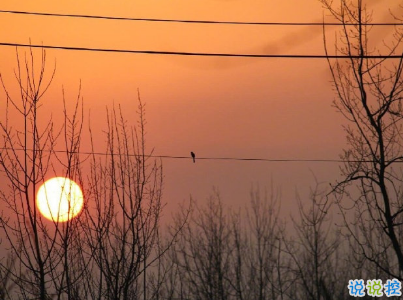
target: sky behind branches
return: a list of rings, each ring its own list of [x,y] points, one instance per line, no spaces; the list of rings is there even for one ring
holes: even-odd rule
[[[137,89],[146,105],[147,131],[147,146],[154,149],[154,155],[189,156],[189,159],[163,159],[165,177],[163,202],[168,203],[168,214],[191,195],[200,200],[206,199],[215,185],[220,189],[224,202],[236,206],[246,204],[252,186],[269,187],[271,181],[282,190],[282,209],[285,214],[293,212],[296,189],[304,198],[316,175],[319,182],[334,182],[339,176],[339,164],[331,162],[279,162],[212,160],[197,160],[198,157],[227,157],[285,159],[337,159],[344,145],[344,134],[341,126],[344,121],[331,105],[335,96],[325,59],[194,57],[50,50],[46,50],[49,75],[56,63],[56,76],[42,107],[45,117],[62,115],[62,86],[70,103],[74,102],[81,81],[85,109],[86,127],[90,121],[95,136],[97,151],[105,151],[105,138],[102,131],[106,129],[106,106],[121,103],[126,119],[134,125],[135,120]],[[98,48],[164,51],[253,54],[324,55],[322,28],[309,26],[271,26],[173,23],[107,20],[37,16],[0,13],[0,42]],[[239,0],[161,1],[126,1],[117,3],[108,1],[37,1],[33,2],[4,0],[0,6],[0,10],[19,10],[23,11],[147,18],[257,22],[313,22],[332,21],[316,0],[299,0],[243,1]],[[373,22],[393,22],[389,10],[401,15],[398,0],[367,0],[368,9],[374,10]],[[16,93],[13,71],[16,66],[15,48],[2,46],[0,50],[0,71],[7,85]],[[376,45],[390,37],[391,27],[375,27],[371,32]],[[0,94],[0,111],[2,118],[5,105],[4,94]],[[326,29],[331,44],[334,37],[334,26]],[[196,164],[191,163],[190,150],[196,153]],[[84,141],[82,151],[90,151],[90,145]],[[19,49],[21,55],[28,49]]]

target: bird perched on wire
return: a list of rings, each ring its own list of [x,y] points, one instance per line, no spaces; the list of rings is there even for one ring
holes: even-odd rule
[[[190,153],[192,158],[193,158],[193,162],[195,163],[195,154],[196,153],[192,152]]]

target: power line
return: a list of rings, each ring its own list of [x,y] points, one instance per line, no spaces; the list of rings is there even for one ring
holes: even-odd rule
[[[356,55],[296,55],[274,54],[246,54],[224,53],[214,53],[192,52],[165,51],[141,50],[97,48],[81,47],[65,46],[43,45],[0,42],[0,46],[28,47],[33,48],[52,49],[76,51],[104,52],[119,53],[141,54],[162,55],[191,56],[221,57],[230,57],[253,58],[292,58],[315,59],[325,59],[356,58],[362,58],[369,59],[367,58],[386,59],[403,59],[402,55],[362,55],[364,56]]]
[[[331,159],[278,159],[238,157],[196,157],[196,160],[216,160],[239,161],[249,161],[272,162],[285,162],[294,163],[303,162],[326,163],[374,163],[370,160],[353,160]],[[102,152],[82,151],[77,151],[55,150],[36,150],[36,152],[46,152],[74,154],[85,155],[113,156],[120,156],[122,155],[130,157],[142,157],[143,155],[137,154],[125,153],[127,154],[111,153]],[[165,159],[185,159],[192,160],[191,156],[155,155],[145,155],[143,156],[147,157]],[[33,151],[33,149],[14,148],[8,147],[0,147],[0,150],[13,151]],[[402,161],[396,161],[400,163]]]
[[[344,24],[337,22],[326,22],[328,23],[320,22],[253,22],[231,21],[196,20],[171,19],[153,18],[143,18],[121,17],[110,16],[94,15],[72,14],[53,13],[39,12],[23,11],[7,10],[0,10],[0,13],[20,14],[25,15],[47,16],[56,17],[83,18],[112,20],[129,21],[161,22],[182,23],[211,24],[238,25],[249,25],[272,26],[341,26],[354,26],[359,25],[352,23],[348,24]],[[366,23],[363,25],[376,26],[402,26],[402,23],[394,23],[390,22],[388,23]]]
[[[220,160],[241,161],[252,161],[273,162],[318,162],[339,163],[348,162],[346,161],[334,159],[278,159],[256,158],[250,158],[228,157],[196,157],[196,160]],[[159,155],[153,155],[149,157],[160,158],[182,159],[193,159],[189,156],[172,156],[162,155],[158,156]]]

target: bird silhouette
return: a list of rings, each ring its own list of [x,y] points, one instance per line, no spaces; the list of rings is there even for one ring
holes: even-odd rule
[[[196,153],[192,152],[190,153],[192,158],[193,158],[193,162],[195,163],[195,154]]]

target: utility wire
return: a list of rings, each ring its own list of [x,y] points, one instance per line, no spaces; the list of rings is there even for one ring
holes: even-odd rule
[[[273,162],[304,162],[327,163],[373,163],[373,160],[353,160],[331,159],[279,159],[257,158],[251,158],[229,157],[196,157],[196,160],[216,160],[239,161],[250,161]],[[124,153],[126,154],[114,153],[97,152],[87,151],[81,151],[51,150],[46,149],[42,150],[36,150],[36,152],[46,152],[74,154],[85,155],[113,156],[119,156],[123,155],[129,157],[142,157],[143,155],[138,154]],[[145,157],[157,158],[164,159],[192,159],[191,155],[187,156],[158,155],[146,154]],[[0,150],[11,151],[33,151],[33,149],[16,148],[6,147],[0,147]],[[403,162],[403,161],[395,161],[398,162]]]
[[[327,23],[321,22],[252,22],[230,21],[197,20],[170,19],[152,18],[143,18],[121,17],[110,16],[94,15],[72,14],[53,13],[39,12],[25,11],[5,10],[0,10],[0,13],[20,14],[25,15],[47,16],[56,17],[81,18],[100,19],[110,20],[133,21],[160,22],[183,23],[210,24],[238,25],[252,25],[275,26],[344,26],[342,25],[350,26],[354,26],[359,25],[354,23],[344,24],[337,22],[331,22]],[[366,23],[363,25],[378,26],[402,26],[402,23],[397,23],[391,22],[389,23]]]
[[[336,58],[334,59],[347,58],[362,58],[369,59],[367,58],[386,59],[403,59],[402,55],[362,55],[364,56],[357,55],[296,55],[274,54],[245,54],[223,53],[214,53],[192,52],[165,51],[141,50],[97,48],[81,47],[65,46],[43,45],[0,42],[0,46],[28,47],[31,48],[56,49],[63,50],[79,51],[102,52],[124,53],[137,54],[165,55],[188,56],[196,56],[219,57],[231,57],[254,58],[292,58],[315,59],[329,59]]]

